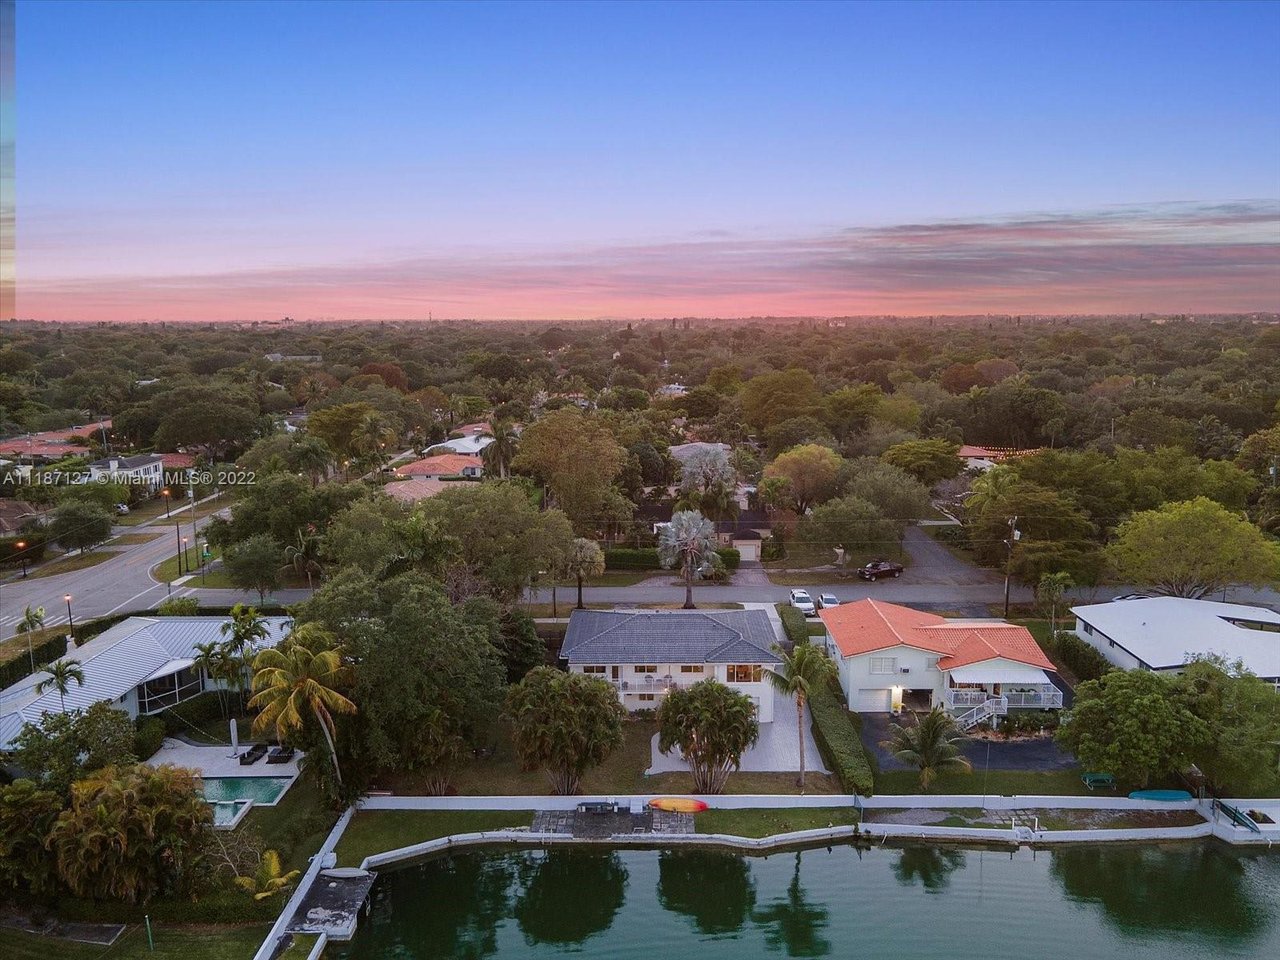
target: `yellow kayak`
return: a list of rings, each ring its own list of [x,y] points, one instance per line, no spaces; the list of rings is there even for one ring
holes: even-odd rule
[[[703,801],[687,797],[660,797],[650,801],[649,806],[654,809],[669,812],[697,813],[708,809],[708,805]]]

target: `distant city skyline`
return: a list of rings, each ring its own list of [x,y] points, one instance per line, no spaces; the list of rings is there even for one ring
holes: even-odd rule
[[[378,317],[583,318],[591,317],[1023,313],[1250,312],[1280,308],[1280,4],[786,4],[34,3],[18,0],[16,55],[17,316],[49,320],[245,320]]]

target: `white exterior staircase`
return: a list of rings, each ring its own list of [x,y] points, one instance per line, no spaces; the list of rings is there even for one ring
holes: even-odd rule
[[[982,703],[958,715],[954,719],[957,727],[961,730],[967,730],[994,716],[1005,716],[1008,711],[1008,700],[1004,697],[988,698]]]

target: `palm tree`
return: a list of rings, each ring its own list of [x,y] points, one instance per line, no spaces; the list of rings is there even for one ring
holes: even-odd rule
[[[968,517],[978,517],[988,508],[1002,501],[1020,482],[1018,474],[1010,467],[1005,465],[996,465],[973,480],[970,492],[963,502]]]
[[[286,456],[292,468],[308,475],[314,487],[322,479],[328,475],[329,469],[335,458],[333,452],[324,440],[314,435],[306,435],[294,441],[288,450]]]
[[[312,526],[297,531],[295,543],[286,546],[284,553],[286,561],[285,569],[305,575],[309,590],[314,594],[313,574],[318,575],[323,571],[319,558],[320,542]]]
[[[938,774],[951,770],[971,771],[971,762],[960,754],[958,745],[965,739],[952,718],[939,707],[935,708],[914,726],[908,727],[895,724],[890,729],[890,738],[881,742],[881,746],[890,752],[899,760],[920,770],[920,786],[926,789]]]
[[[490,434],[493,442],[486,446],[482,454],[486,470],[492,473],[497,473],[502,480],[508,477],[511,464],[520,449],[518,435],[511,424],[507,422],[498,422],[491,425]]]
[[[375,468],[380,468],[385,460],[385,448],[388,443],[395,443],[396,433],[389,425],[384,415],[376,411],[369,411],[362,419],[354,431],[353,446],[363,457],[368,462],[372,463]]]
[[[211,679],[226,679],[229,675],[230,658],[224,644],[213,641],[195,644],[196,655],[193,659],[193,666],[202,670]],[[218,686],[217,693],[224,718],[227,714],[227,703],[224,688]]]
[[[20,634],[33,632],[43,628],[45,624],[46,612],[43,606],[34,608],[27,606],[21,619],[15,627],[15,632]]]
[[[671,522],[662,528],[659,546],[659,556],[664,567],[671,568],[679,565],[687,588],[683,609],[695,609],[692,592],[692,585],[695,574],[702,576],[710,572],[716,545],[715,539],[714,524],[696,511],[679,511],[674,513]]]
[[[232,607],[229,620],[222,624],[220,631],[225,638],[223,650],[226,660],[226,674],[235,680],[240,704],[243,708],[244,680],[249,654],[253,646],[269,638],[270,634],[265,618],[259,615],[256,608],[238,602]]]
[[[297,869],[284,873],[278,852],[272,849],[263,851],[258,867],[253,876],[236,876],[235,883],[253,896],[255,901],[260,901],[276,895],[289,886],[301,872]]]
[[[70,687],[72,679],[82,688],[86,679],[79,660],[73,659],[63,659],[47,665],[44,669],[48,676],[37,683],[34,690],[38,695],[43,694],[50,689],[56,689],[60,696],[61,708],[65,713],[65,697]]]
[[[316,625],[305,625],[294,632],[282,646],[263,650],[255,657],[252,687],[255,693],[249,704],[249,708],[261,710],[253,724],[254,732],[259,734],[270,728],[274,729],[277,739],[282,740],[291,732],[302,728],[306,714],[310,713],[318,723],[327,745],[338,786],[343,782],[336,750],[334,714],[354,714],[358,708],[338,688],[347,684],[350,672],[332,635]]]
[[[1051,644],[1056,638],[1056,609],[1066,591],[1072,589],[1075,585],[1071,574],[1065,571],[1060,571],[1055,573],[1047,573],[1043,574],[1037,586],[1037,598],[1041,604],[1049,607],[1051,624],[1050,639]]]
[[[605,569],[604,553],[596,542],[585,538],[575,538],[571,544],[563,565],[564,572],[576,579],[577,587],[577,609],[584,609],[583,594],[583,583],[585,578],[601,575]]]
[[[797,727],[799,747],[799,773],[798,784],[803,794],[805,782],[805,709],[812,691],[832,682],[835,676],[835,667],[821,649],[811,643],[796,644],[790,655],[776,644],[773,649],[782,658],[779,667],[767,670],[768,679],[775,690],[794,699],[797,707]]]

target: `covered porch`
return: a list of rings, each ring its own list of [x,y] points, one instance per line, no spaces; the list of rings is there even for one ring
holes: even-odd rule
[[[941,702],[945,709],[960,721],[962,726],[972,725],[994,716],[1005,716],[1010,709],[1060,709],[1063,705],[1063,695],[1044,670],[1033,666],[1006,662],[991,662],[963,666],[946,672]]]
[[[191,699],[204,691],[205,687],[203,672],[195,667],[193,659],[185,658],[170,661],[156,670],[135,688],[139,715],[149,715]]]

